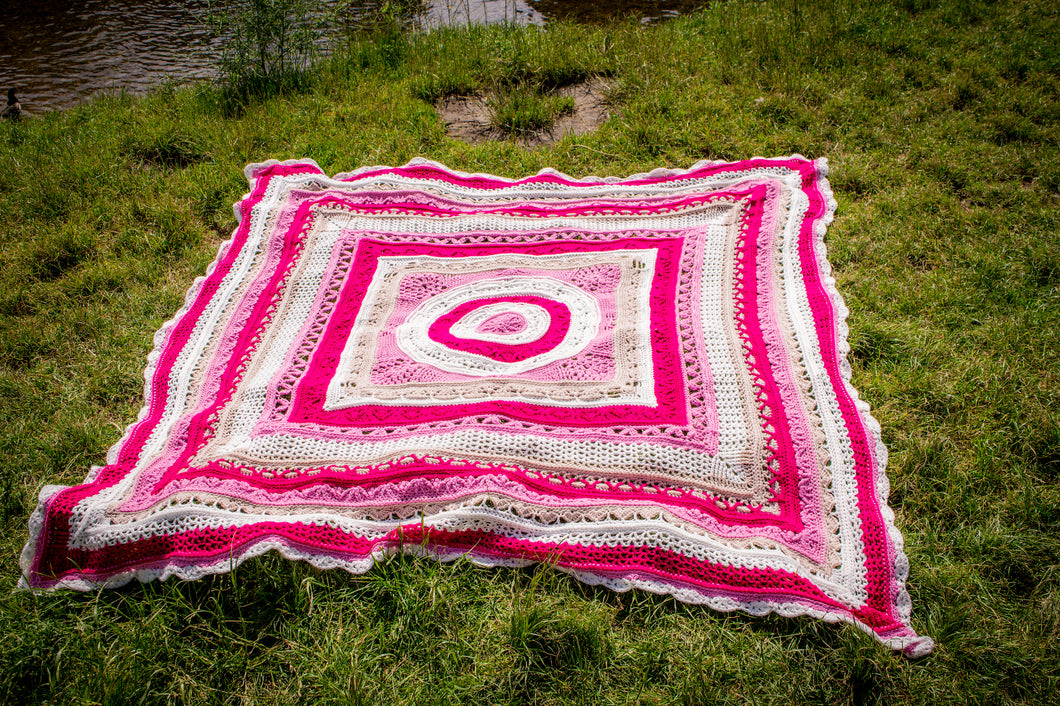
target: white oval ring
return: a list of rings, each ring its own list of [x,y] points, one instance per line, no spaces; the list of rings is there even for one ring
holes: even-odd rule
[[[538,305],[524,302],[499,302],[480,307],[465,315],[450,328],[450,333],[454,336],[460,338],[503,343],[510,345],[518,345],[532,342],[539,339],[547,333],[552,319],[547,310]],[[510,333],[477,330],[479,326],[490,319],[503,314],[514,314],[521,317],[525,322],[525,328],[519,331]]]
[[[585,348],[597,334],[602,318],[599,306],[595,299],[571,284],[548,277],[512,277],[498,280],[480,280],[448,290],[424,301],[410,313],[396,331],[395,341],[400,349],[415,361],[454,373],[478,377],[505,376],[516,375],[576,354]],[[454,350],[431,339],[428,334],[429,327],[440,317],[460,305],[477,299],[529,295],[560,301],[570,310],[570,326],[562,341],[552,348],[538,355],[517,362],[504,362],[470,352]],[[503,342],[511,342],[506,335]]]

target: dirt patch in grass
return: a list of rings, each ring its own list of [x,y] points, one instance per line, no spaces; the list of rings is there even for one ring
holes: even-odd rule
[[[466,96],[449,96],[436,103],[435,108],[449,136],[470,143],[478,143],[489,140],[513,139],[528,148],[553,145],[561,140],[567,134],[580,135],[588,133],[596,129],[610,117],[611,107],[606,97],[610,84],[606,79],[595,77],[586,81],[557,89],[550,94],[563,98],[568,97],[574,101],[574,111],[557,117],[550,128],[512,132],[500,129],[493,124],[490,104],[491,94],[477,94]]]

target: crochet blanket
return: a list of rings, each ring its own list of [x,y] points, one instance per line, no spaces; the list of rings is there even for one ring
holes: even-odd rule
[[[328,179],[311,160],[247,166],[250,192],[235,208],[240,224],[205,276],[194,283],[180,312],[157,333],[146,371],[145,404],[138,419],[80,487],[44,487],[22,558],[23,586],[84,589],[171,577],[197,579],[271,550],[321,567],[366,572],[376,559],[400,550],[513,567],[544,560],[582,580],[621,591],[636,587],[722,610],[803,615],[854,624],[910,657],[928,653],[933,642],[913,632],[905,583],[908,566],[890,508],[881,430],[849,382],[846,309],[831,277],[822,237],[835,209],[823,162],[796,157],[662,170],[621,179],[573,179],[550,169],[520,181],[454,171],[421,159],[400,168],[369,168]]]

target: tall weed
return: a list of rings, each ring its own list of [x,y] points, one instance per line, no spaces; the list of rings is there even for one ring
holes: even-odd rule
[[[220,38],[222,51],[218,63],[220,80],[232,99],[242,102],[251,97],[272,95],[304,86],[307,80],[306,72],[319,53],[319,42],[324,26],[322,0],[218,0],[211,2],[204,19],[214,38]]]

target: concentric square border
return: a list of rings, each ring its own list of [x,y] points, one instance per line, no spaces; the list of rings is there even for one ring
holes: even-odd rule
[[[348,427],[381,426],[394,427],[448,419],[502,414],[511,418],[546,425],[560,424],[555,405],[501,399],[492,401],[433,406],[412,405],[397,409],[390,405],[361,405],[327,412],[322,403],[335,370],[340,368],[337,351],[343,351],[372,279],[378,259],[390,255],[411,254],[459,257],[461,253],[472,254],[511,252],[523,254],[604,253],[634,248],[654,251],[662,262],[651,282],[650,300],[671,302],[676,295],[675,265],[683,244],[679,237],[665,240],[626,239],[603,242],[563,241],[509,245],[444,246],[421,243],[389,244],[368,239],[361,241],[340,300],[329,321],[328,327],[303,379],[297,388],[288,421]],[[652,378],[657,405],[623,404],[577,408],[578,426],[642,426],[646,424],[683,425],[687,423],[684,395],[663,395],[661,389],[683,390],[677,339],[677,327],[673,311],[657,306],[649,308],[652,334],[648,337],[655,374]]]

